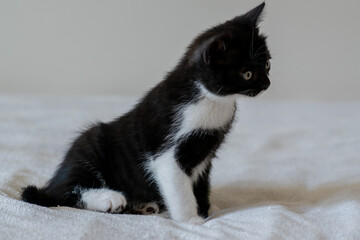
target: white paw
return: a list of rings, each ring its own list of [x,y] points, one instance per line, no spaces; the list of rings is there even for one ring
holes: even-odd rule
[[[214,214],[216,212],[220,210],[217,206],[212,204],[210,207],[209,211],[208,212],[208,216],[210,216]]]
[[[206,221],[201,217],[198,216],[196,217],[191,218],[188,222],[189,224],[198,225],[203,225]]]
[[[124,196],[121,192],[114,191],[109,189],[91,189],[84,191],[81,196],[83,202],[85,206],[85,209],[103,212],[117,213],[122,212],[125,208],[127,204],[126,200]]]

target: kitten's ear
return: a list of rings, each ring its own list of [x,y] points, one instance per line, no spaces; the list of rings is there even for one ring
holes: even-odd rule
[[[242,16],[245,18],[249,20],[252,25],[256,26],[262,19],[261,15],[265,6],[265,2],[263,2],[263,3],[254,8]]]
[[[214,63],[223,63],[225,59],[226,55],[226,51],[228,46],[228,42],[231,37],[231,33],[223,33],[209,40],[202,54],[202,58],[203,62],[207,64]]]

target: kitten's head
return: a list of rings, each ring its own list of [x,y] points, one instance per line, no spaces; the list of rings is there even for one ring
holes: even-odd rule
[[[199,83],[212,93],[221,96],[237,94],[241,94],[249,96],[255,96],[269,87],[270,83],[268,76],[270,68],[270,54],[266,42],[266,36],[259,34],[258,26],[265,3],[263,3],[245,14],[237,17],[233,19],[208,30],[195,39],[189,48],[187,55],[188,62],[197,69],[200,76],[197,76]]]

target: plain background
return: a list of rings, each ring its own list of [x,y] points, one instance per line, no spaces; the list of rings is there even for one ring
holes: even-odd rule
[[[48,0],[0,0],[0,94],[98,94],[115,94],[140,95],[160,81],[175,65],[192,39],[203,30],[247,11],[261,2],[248,0],[204,0],[200,1],[188,0],[125,1],[63,0],[54,1]],[[264,97],[275,99],[359,100],[360,74],[360,13],[360,0],[337,1],[333,0],[292,1],[286,0],[272,0],[267,2],[264,19],[261,25],[261,31],[268,35],[268,44],[272,53],[271,87]]]

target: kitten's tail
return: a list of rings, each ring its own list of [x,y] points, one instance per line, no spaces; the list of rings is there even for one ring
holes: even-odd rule
[[[24,189],[21,195],[22,200],[29,203],[36,204],[42,206],[49,207],[53,206],[57,206],[57,204],[55,200],[46,193],[45,189],[38,189],[36,186],[30,185],[28,187],[24,188]]]

